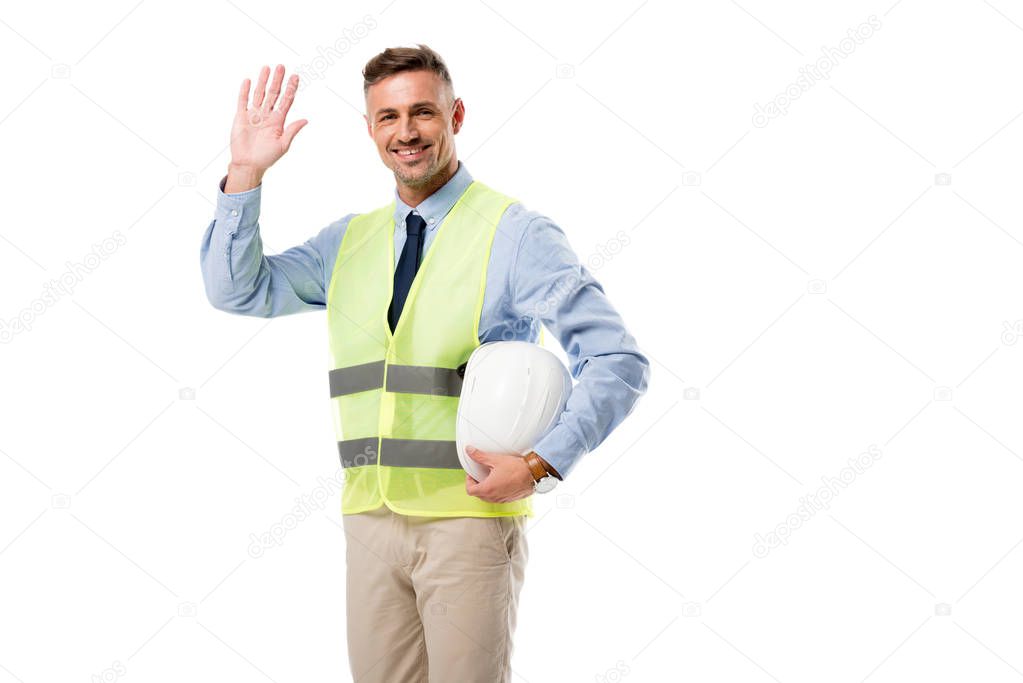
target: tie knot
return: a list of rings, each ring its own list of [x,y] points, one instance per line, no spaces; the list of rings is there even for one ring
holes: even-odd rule
[[[425,220],[420,216],[414,213],[410,212],[406,220],[407,235],[418,236],[422,231],[425,226]]]

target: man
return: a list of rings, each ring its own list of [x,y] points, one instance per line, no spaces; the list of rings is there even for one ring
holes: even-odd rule
[[[266,91],[271,69],[263,67],[249,106],[250,80],[242,81],[232,133],[230,166],[220,185],[215,218],[204,234],[200,258],[207,295],[213,307],[234,313],[267,317],[326,308],[332,364],[329,376],[341,460],[346,472],[342,509],[346,540],[348,649],[355,682],[508,682],[517,604],[528,556],[525,527],[534,491],[546,492],[628,415],[647,386],[650,366],[595,279],[579,262],[562,231],[546,217],[475,180],[456,156],[455,140],[466,115],[442,58],[426,46],[387,49],[368,62],[363,72],[367,131],[396,182],[394,202],[367,214],[348,214],[304,243],[278,255],[264,256],[257,232],[262,176],[289,148],[306,119],[284,125],[299,83],[293,74],[281,95],[285,67],[278,65]],[[525,457],[468,450],[470,457],[488,467],[487,477],[478,482],[461,470],[453,444],[457,391],[441,391],[421,378],[451,377],[476,346],[486,341],[537,341],[543,325],[552,331],[567,352],[577,384],[558,423]]]

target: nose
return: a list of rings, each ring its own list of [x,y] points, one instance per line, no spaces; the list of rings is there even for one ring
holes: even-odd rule
[[[409,143],[414,141],[419,138],[414,117],[404,117],[401,123],[400,128],[398,133],[399,137],[399,141],[403,144]]]

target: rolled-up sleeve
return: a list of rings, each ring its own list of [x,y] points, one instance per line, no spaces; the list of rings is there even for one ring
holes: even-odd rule
[[[226,176],[220,181],[214,219],[206,228],[200,248],[200,263],[207,299],[216,309],[238,314],[262,317],[272,317],[325,308],[326,301],[325,253],[340,242],[339,235],[347,225],[350,215],[323,228],[319,233],[302,244],[275,255],[264,255],[259,226],[261,185],[244,192],[228,194],[224,192]]]
[[[579,260],[563,231],[546,216],[535,216],[523,231],[510,274],[512,298],[516,316],[537,319],[557,337],[569,360],[569,369],[576,383],[565,409],[555,427],[535,445],[534,450],[566,478],[584,454],[596,448],[632,411],[648,385],[650,365],[597,280]]]

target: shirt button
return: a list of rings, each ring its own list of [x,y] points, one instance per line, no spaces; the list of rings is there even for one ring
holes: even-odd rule
[[[238,211],[236,210],[232,210],[231,213],[232,216],[236,216],[238,215]]]
[[[433,224],[435,221],[435,219],[431,217],[431,218],[428,219],[428,222],[429,224]]]

